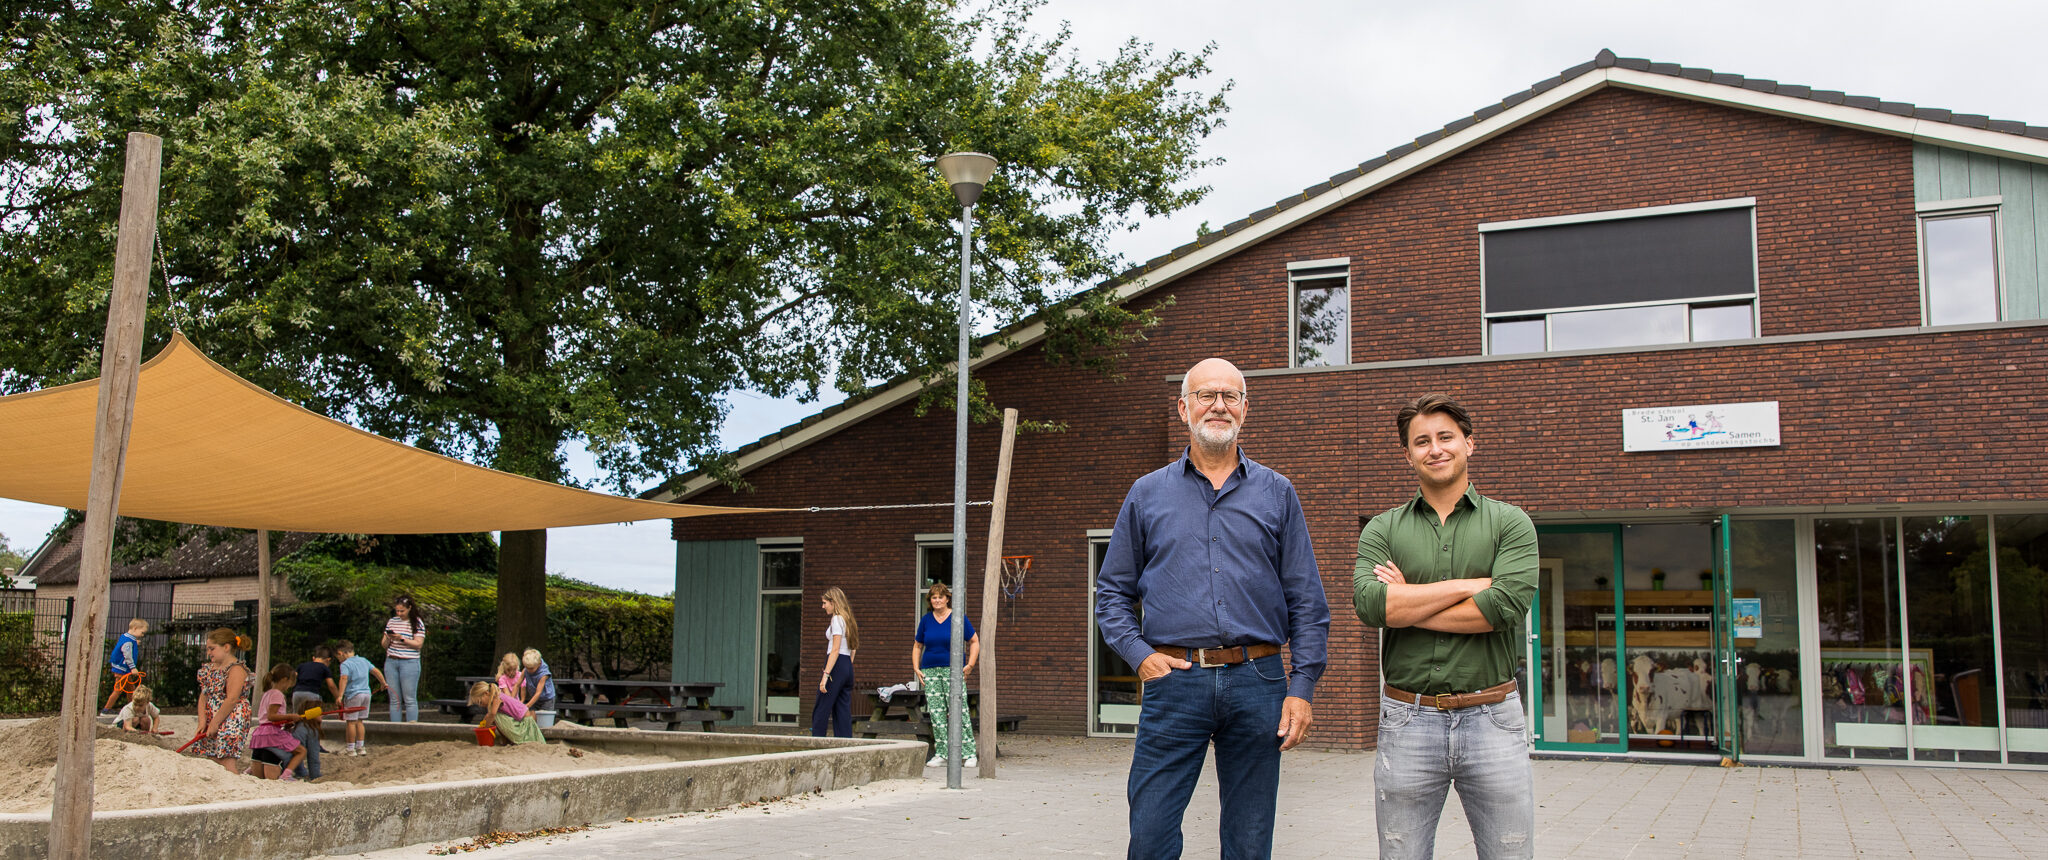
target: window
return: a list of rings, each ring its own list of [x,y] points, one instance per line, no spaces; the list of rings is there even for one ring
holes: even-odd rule
[[[801,618],[803,603],[803,549],[801,543],[791,544],[762,544],[759,549],[760,628],[758,723],[795,723],[800,709],[802,690],[799,683],[802,646]]]
[[[953,554],[950,534],[921,534],[916,536],[917,546],[917,574],[914,617],[920,617],[930,609],[927,600],[927,590],[930,584],[936,582],[951,587],[953,578]]]
[[[1136,670],[1107,645],[1096,622],[1095,607],[1097,591],[1095,583],[1105,559],[1112,531],[1103,529],[1089,531],[1089,623],[1091,630],[1090,675],[1090,734],[1096,736],[1129,736],[1135,734],[1142,702],[1142,685],[1138,682]]]
[[[1351,363],[1350,346],[1348,257],[1289,264],[1291,319],[1290,339],[1294,366],[1307,367],[1344,365]]]
[[[1627,347],[1756,337],[1753,198],[1481,224],[1487,353],[1498,354]]]
[[[1924,318],[1928,326],[1995,321],[2000,318],[1999,301],[1998,254],[1995,209],[1950,210],[1922,214],[1921,226],[1925,301]]]

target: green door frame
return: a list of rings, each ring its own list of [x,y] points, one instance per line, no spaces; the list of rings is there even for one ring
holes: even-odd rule
[[[1738,706],[1737,661],[1733,635],[1732,588],[1732,541],[1729,515],[1723,514],[1716,519],[1714,531],[1712,652],[1715,668],[1715,725],[1718,752],[1726,759],[1739,762],[1741,756]]]
[[[1626,635],[1622,602],[1623,586],[1622,524],[1582,525],[1538,525],[1539,544],[1542,534],[1607,534],[1611,536],[1612,571],[1609,578],[1612,592],[1611,608],[1615,638],[1614,653],[1619,733],[1614,742],[1574,743],[1533,736],[1536,748],[1544,750],[1615,753],[1626,753],[1628,743],[1628,677],[1621,656],[1626,653]],[[1549,694],[1545,686],[1544,648],[1534,648],[1535,659],[1530,668],[1530,687],[1533,692],[1536,719],[1541,720],[1543,698]],[[1540,583],[1536,598],[1531,600],[1532,612],[1540,610]],[[1541,616],[1537,615],[1533,629],[1540,630]],[[1557,635],[1564,636],[1566,631],[1557,630]]]

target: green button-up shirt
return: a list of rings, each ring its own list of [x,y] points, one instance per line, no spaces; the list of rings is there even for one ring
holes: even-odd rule
[[[1359,534],[1354,579],[1354,605],[1362,622],[1382,629],[1381,671],[1384,683],[1405,691],[1427,695],[1478,691],[1513,679],[1524,636],[1524,619],[1538,583],[1538,547],[1535,530],[1528,516],[1516,506],[1484,497],[1470,486],[1444,523],[1419,492],[1408,502],[1372,519]],[[1386,586],[1372,573],[1375,563],[1393,560],[1409,584],[1423,584],[1457,578],[1492,577],[1492,585],[1472,598],[1493,631],[1474,634],[1446,633],[1419,628],[1386,628]]]

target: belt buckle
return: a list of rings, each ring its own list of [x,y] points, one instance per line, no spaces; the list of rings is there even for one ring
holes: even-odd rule
[[[1446,711],[1458,708],[1456,702],[1459,694],[1438,694],[1430,697],[1432,705],[1439,710]],[[1447,704],[1446,699],[1452,700]]]
[[[1222,662],[1213,663],[1209,662],[1207,656],[1207,651],[1213,649],[1201,648],[1199,649],[1193,649],[1198,667],[1203,668],[1216,668],[1230,665]],[[1214,649],[1217,650],[1227,651],[1229,649]]]

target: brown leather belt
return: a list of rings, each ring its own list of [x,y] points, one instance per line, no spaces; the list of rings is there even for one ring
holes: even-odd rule
[[[1185,659],[1203,668],[1232,665],[1281,653],[1279,644],[1263,644],[1218,646],[1206,648],[1197,648],[1177,646],[1153,646],[1158,653],[1179,659]]]
[[[1514,680],[1476,692],[1433,695],[1420,695],[1388,686],[1383,687],[1386,696],[1398,702],[1435,707],[1440,710],[1451,710],[1503,702],[1508,694],[1518,691]]]

